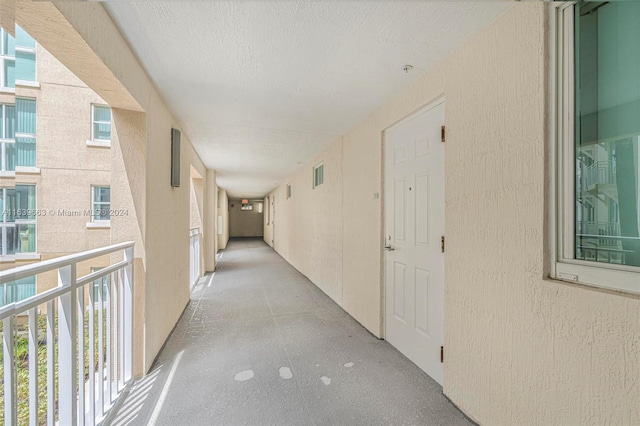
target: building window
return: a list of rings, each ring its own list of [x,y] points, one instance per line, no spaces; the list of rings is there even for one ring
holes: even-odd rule
[[[6,91],[14,91],[15,85],[15,39],[3,29],[0,28],[0,89],[4,89]]]
[[[106,106],[92,105],[92,132],[91,137],[93,141],[111,141],[111,111],[110,107]]]
[[[15,106],[8,104],[0,104],[0,148],[1,152],[0,171],[15,171],[16,152],[15,151]]]
[[[110,221],[110,186],[92,186],[92,218],[93,222],[106,222]]]
[[[15,303],[33,296],[36,294],[36,275],[28,277],[22,279],[8,282],[0,286],[0,307],[11,303]]]
[[[313,171],[314,183],[313,188],[317,187],[323,184],[324,182],[324,167],[323,163],[319,163],[318,165],[314,166]]]
[[[1,188],[2,196],[0,200],[0,207],[2,210],[2,222],[0,222],[1,233],[0,244],[1,246],[0,255],[5,256],[15,255],[17,253],[36,253],[36,190],[35,185],[16,185],[15,188]]]
[[[37,127],[36,106],[36,99],[16,98],[15,112],[16,126],[15,132],[16,156],[16,166],[27,167],[36,167],[36,131]]]
[[[553,14],[557,54],[557,63],[554,81],[557,93],[556,116],[557,199],[559,210],[557,228],[558,241],[555,268],[556,278],[636,293],[640,293],[640,78],[640,45],[636,42],[640,37],[640,2],[579,2],[572,4],[557,4]]]
[[[23,29],[16,25],[15,54],[15,79],[19,85],[21,81],[28,82],[36,82],[36,43],[34,39],[26,33]]]
[[[287,184],[286,189],[286,197],[287,199],[291,198],[292,192],[291,184]]]

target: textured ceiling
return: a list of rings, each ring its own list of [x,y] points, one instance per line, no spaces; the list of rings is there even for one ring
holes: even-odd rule
[[[111,1],[105,6],[183,127],[206,166],[218,170],[218,184],[234,197],[262,197],[300,165],[308,161],[337,137],[352,128],[510,6],[508,2],[267,2]],[[413,65],[413,71],[406,75],[400,70],[405,63]]]

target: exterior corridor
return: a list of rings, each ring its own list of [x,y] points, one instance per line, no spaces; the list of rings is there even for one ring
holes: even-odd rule
[[[117,425],[326,425],[412,424],[417,425],[460,425],[471,424],[443,395],[441,387],[386,342],[375,338],[311,283],[260,240],[232,240],[220,257],[216,273],[202,278],[194,289],[191,301],[148,375],[134,384],[131,391],[107,423]]]

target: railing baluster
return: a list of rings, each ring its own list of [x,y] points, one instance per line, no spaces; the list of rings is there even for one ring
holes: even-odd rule
[[[5,422],[7,426],[17,425],[17,387],[16,378],[14,337],[15,331],[15,316],[9,316],[3,320],[3,352],[4,374],[4,390]]]
[[[117,271],[113,273],[113,294],[112,298],[113,318],[113,326],[112,330],[113,338],[113,354],[112,352],[113,360],[113,378],[112,391],[118,392],[118,353],[119,347],[118,343],[119,315],[119,309],[118,302],[119,298],[118,277]],[[110,402],[113,401],[113,395],[110,395]]]
[[[89,317],[88,321],[89,359],[88,369],[89,389],[89,403],[87,419],[90,426],[94,426],[95,424],[96,385],[95,376],[96,372],[95,371],[95,347],[96,343],[95,336],[95,299],[95,285],[90,283],[89,296],[89,306],[88,313]],[[102,292],[102,287],[100,284],[99,291]],[[98,281],[102,284],[102,278]]]
[[[55,354],[55,300],[51,300],[47,302],[47,426],[53,426],[56,422],[56,415],[55,404],[56,400],[55,396],[56,392],[55,367],[55,363],[56,359]]]
[[[85,354],[84,345],[85,341],[84,336],[84,286],[78,288],[77,293],[77,301],[78,309],[77,316],[78,328],[77,332],[78,340],[78,402],[78,425],[84,426],[85,422],[85,379],[84,375],[85,367]]]
[[[124,254],[124,259],[130,262],[124,269],[124,280],[123,284],[124,302],[124,313],[125,333],[124,342],[125,346],[124,355],[124,379],[127,383],[133,376],[133,284],[134,280],[133,271],[133,247],[125,249]]]
[[[76,390],[77,384],[76,343],[77,322],[76,301],[76,265],[72,264],[58,269],[59,286],[70,287],[70,291],[59,297],[58,330],[58,340],[59,362],[58,372],[59,376],[59,421],[61,425],[74,425],[77,421],[77,395]]]
[[[98,322],[98,369],[99,373],[98,396],[98,409],[97,416],[101,418],[104,414],[104,404],[105,379],[104,381],[105,371],[104,361],[105,357],[104,348],[104,314],[105,304],[104,295],[101,290],[98,297],[99,301]]]
[[[119,362],[118,387],[118,394],[124,385],[124,312],[124,288],[123,284],[124,280],[123,274],[125,272],[121,269],[116,273],[118,277],[119,297],[118,305],[119,323],[118,333],[119,345],[119,349],[118,358]]]
[[[112,365],[112,340],[111,336],[112,324],[111,312],[112,312],[111,306],[112,296],[112,283],[111,276],[109,274],[106,309],[106,331],[105,329],[106,337],[106,370],[107,372],[105,381],[106,383],[106,397],[103,401],[106,406],[111,404]]]
[[[39,406],[38,389],[38,336],[37,313],[37,306],[29,310],[28,322],[29,334],[29,360],[28,364],[29,368],[29,423],[31,426],[35,426],[39,425],[38,410]]]

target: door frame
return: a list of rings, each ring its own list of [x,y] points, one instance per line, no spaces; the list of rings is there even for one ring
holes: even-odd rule
[[[445,127],[446,125],[446,97],[444,93],[433,98],[381,130],[381,198],[381,231],[379,237],[381,254],[380,271],[381,275],[380,296],[380,308],[381,312],[380,321],[381,338],[386,340],[386,304],[387,270],[386,253],[384,250],[386,230],[386,194],[385,190],[386,178],[386,154],[385,156],[386,144],[385,137],[387,132],[418,115],[431,109],[445,102]],[[446,268],[444,271],[443,294],[445,294],[446,280]],[[445,319],[443,316],[443,336],[445,327]],[[443,167],[446,178],[446,162]],[[446,210],[445,212],[445,230],[446,228]],[[446,144],[445,146],[445,161],[446,159]],[[445,201],[446,199],[446,189],[445,191]]]

